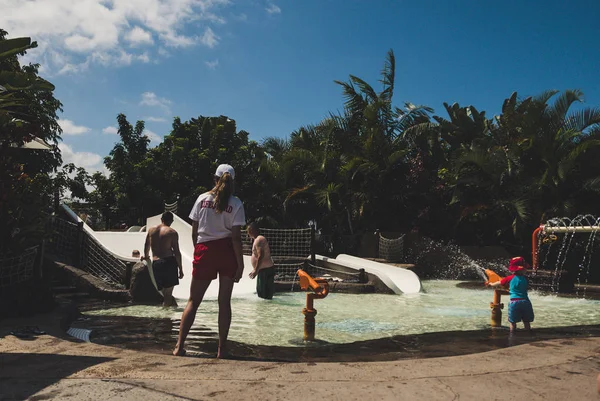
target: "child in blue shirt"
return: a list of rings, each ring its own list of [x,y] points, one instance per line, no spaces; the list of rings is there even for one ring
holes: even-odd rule
[[[531,330],[530,323],[534,321],[534,314],[532,305],[528,297],[528,281],[524,274],[525,270],[530,267],[522,257],[515,257],[510,260],[509,270],[513,275],[508,276],[497,282],[488,284],[493,287],[504,286],[509,285],[510,300],[508,308],[508,318],[510,325],[510,333],[515,332],[517,322],[523,321],[525,330]]]

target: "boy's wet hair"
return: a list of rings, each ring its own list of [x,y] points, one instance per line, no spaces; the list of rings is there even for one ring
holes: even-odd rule
[[[257,232],[259,231],[259,227],[257,223],[255,222],[251,222],[247,227],[248,230],[257,231]]]

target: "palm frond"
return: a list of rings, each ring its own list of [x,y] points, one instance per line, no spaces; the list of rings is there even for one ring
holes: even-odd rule
[[[586,190],[598,193],[600,193],[600,175],[596,177],[588,180],[584,183],[583,188]]]
[[[367,101],[372,102],[377,101],[379,97],[371,86],[365,81],[360,78],[350,74],[350,79],[353,84],[357,86],[360,90],[366,97]]]
[[[586,108],[586,109],[574,112],[569,115],[565,123],[565,129],[580,132],[584,132],[589,128],[594,126],[600,123],[600,108]]]
[[[566,120],[568,112],[570,108],[574,103],[583,101],[583,92],[579,90],[567,90],[559,94],[559,95],[555,101],[547,110],[547,114],[550,119],[556,124],[561,124]]]
[[[547,104],[551,98],[561,91],[558,90],[547,90],[532,98],[534,102],[541,104]]]
[[[357,92],[354,86],[350,83],[335,80],[334,82],[339,85],[343,88],[342,92],[345,99],[345,110],[351,114],[361,113],[367,103],[365,99]]]
[[[386,60],[383,68],[381,72],[382,78],[380,81],[383,85],[383,90],[381,94],[381,97],[391,102],[393,96],[395,81],[395,69],[396,65],[394,52],[391,48],[387,54]]]

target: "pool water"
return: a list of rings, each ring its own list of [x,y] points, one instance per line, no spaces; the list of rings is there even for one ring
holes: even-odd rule
[[[489,328],[490,308],[493,292],[488,289],[467,289],[457,287],[458,281],[423,281],[424,293],[409,295],[363,294],[329,294],[327,298],[315,301],[314,305],[318,312],[316,318],[316,338],[331,343],[346,343],[392,336],[433,332],[478,330]],[[277,294],[271,302],[254,296],[232,299],[233,317],[229,339],[243,343],[257,345],[281,346],[300,345],[303,332],[303,316],[300,312],[305,305],[306,296],[303,292]],[[600,301],[559,297],[552,295],[545,295],[532,291],[529,295],[534,307],[535,317],[534,328],[571,326],[600,324]],[[88,311],[85,314],[101,316],[128,316],[172,319],[172,338],[176,338],[185,300],[178,300],[180,307],[176,309],[164,309],[158,306],[148,306],[138,305]],[[217,329],[218,304],[216,300],[204,300],[200,307],[189,338],[199,340],[216,337]],[[507,311],[508,297],[504,296],[505,307],[503,314],[503,324],[507,325]]]

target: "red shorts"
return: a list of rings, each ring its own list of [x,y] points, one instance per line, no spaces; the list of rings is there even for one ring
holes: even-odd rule
[[[237,270],[238,266],[233,247],[231,238],[225,238],[196,244],[194,250],[193,268],[192,277],[198,280],[212,280],[216,279],[218,274],[224,276],[233,278]]]

